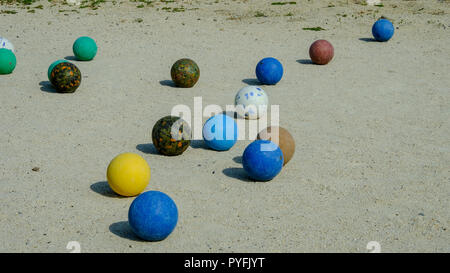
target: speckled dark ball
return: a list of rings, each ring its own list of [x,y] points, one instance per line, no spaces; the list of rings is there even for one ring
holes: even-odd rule
[[[161,154],[169,156],[174,156],[182,154],[190,145],[191,134],[191,130],[187,122],[179,117],[171,116],[167,116],[157,121],[153,128],[152,133],[152,140],[155,147]]]
[[[50,80],[52,84],[58,92],[63,93],[73,93],[80,86],[81,82],[81,73],[79,69],[73,64],[68,62],[63,62],[56,65],[52,70],[50,74]]]
[[[200,70],[197,64],[193,60],[187,59],[181,59],[174,63],[171,69],[171,75],[172,79],[176,86],[185,88],[189,88],[194,86],[198,80],[200,75]]]

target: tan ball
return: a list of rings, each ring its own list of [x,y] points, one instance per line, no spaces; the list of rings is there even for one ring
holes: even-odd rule
[[[295,142],[291,134],[285,129],[281,127],[274,127],[270,126],[263,130],[257,135],[257,139],[264,140],[269,140],[275,143],[279,146],[282,151],[284,159],[284,163],[283,165],[287,164],[287,162],[289,162],[293,156],[295,151]],[[272,137],[272,135],[276,133],[275,132],[274,128],[278,128],[278,132],[279,136],[277,141],[276,137]]]

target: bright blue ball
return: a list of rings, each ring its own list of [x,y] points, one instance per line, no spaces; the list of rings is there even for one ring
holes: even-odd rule
[[[377,21],[373,25],[372,29],[372,33],[374,37],[377,41],[384,42],[390,40],[394,33],[394,27],[392,23],[389,20],[385,19],[381,19]]]
[[[245,150],[243,156],[242,162],[245,170],[249,176],[251,178],[258,181],[268,181],[274,178],[281,170],[283,166],[284,160],[283,154],[279,146],[271,141],[267,140],[256,140],[249,145]]]
[[[229,116],[224,114],[218,114],[208,119],[205,123],[203,129],[203,138],[207,146],[212,149],[219,151],[223,151],[228,150],[233,147],[237,140],[238,136],[238,128],[237,124],[235,120]]]
[[[177,207],[173,200],[167,194],[157,191],[148,191],[139,195],[132,203],[129,209],[128,218],[130,226],[137,236],[146,241],[159,241],[165,239],[174,229],[178,220],[178,212]]]
[[[280,81],[283,75],[283,67],[282,65],[277,59],[269,57],[270,58],[265,58],[263,59],[257,64],[256,69],[256,75],[259,81],[263,84],[270,85],[274,85]]]

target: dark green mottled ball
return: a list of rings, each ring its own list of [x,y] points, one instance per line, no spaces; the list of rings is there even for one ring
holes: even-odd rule
[[[181,59],[174,63],[171,69],[171,75],[172,79],[176,86],[181,87],[188,88],[194,86],[198,80],[200,75],[200,70],[197,64],[193,60],[187,59]]]
[[[56,65],[52,70],[50,74],[50,80],[52,84],[58,92],[63,93],[73,93],[80,86],[81,82],[81,73],[79,69],[73,64],[69,62],[63,62]]]
[[[171,116],[167,116],[157,121],[153,128],[152,133],[152,140],[155,147],[161,154],[171,156],[180,155],[188,148],[190,144],[191,134],[191,130],[187,122],[179,117]]]

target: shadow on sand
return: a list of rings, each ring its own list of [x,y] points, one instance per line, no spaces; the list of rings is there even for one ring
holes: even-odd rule
[[[263,85],[263,83],[262,85],[260,81],[259,83],[259,80],[253,78],[251,79],[243,79],[242,82],[248,85],[254,86],[258,86]]]
[[[110,232],[122,238],[127,239],[134,241],[140,242],[144,242],[144,240],[140,239],[133,231],[128,221],[122,221],[111,224],[109,227]]]
[[[172,80],[163,80],[159,82],[162,86],[166,86],[176,88],[178,88]]]
[[[301,64],[306,64],[304,65],[309,64],[315,64],[309,59],[300,59],[296,61]]]
[[[231,168],[227,168],[222,171],[224,175],[236,179],[246,182],[257,182],[257,181],[249,179],[249,178],[247,174],[243,168],[229,167]]]
[[[106,197],[115,198],[126,198],[115,193],[110,187],[107,181],[100,181],[95,183],[90,186],[91,190],[97,193]]]
[[[48,81],[42,81],[38,84],[41,86],[40,89],[42,91],[50,93],[58,93],[51,83]]]
[[[373,38],[359,38],[360,41],[369,42],[377,42],[377,40]]]
[[[138,144],[136,147],[136,149],[144,153],[149,154],[159,154],[158,150],[156,148],[153,143],[150,143],[146,144]]]

